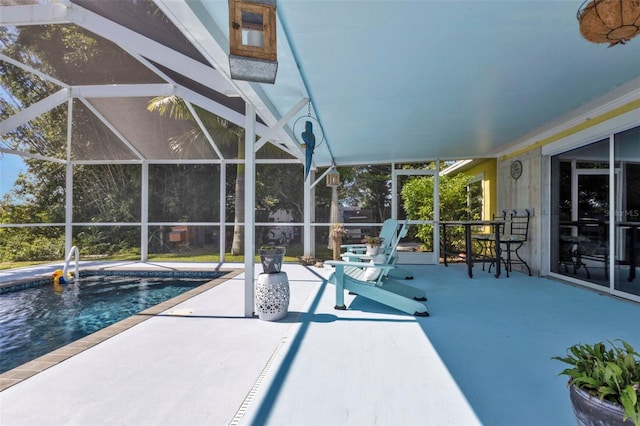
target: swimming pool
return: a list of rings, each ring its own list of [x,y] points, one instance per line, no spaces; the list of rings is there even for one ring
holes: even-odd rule
[[[83,275],[72,283],[59,287],[48,284],[0,294],[0,374],[133,315],[203,284],[224,274],[219,272],[207,272],[175,277],[167,274],[138,276],[128,276],[116,273],[109,275]]]

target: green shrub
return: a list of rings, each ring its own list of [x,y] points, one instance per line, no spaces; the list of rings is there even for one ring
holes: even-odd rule
[[[64,238],[48,238],[40,236],[35,236],[27,240],[21,239],[17,235],[4,243],[0,250],[1,258],[6,261],[33,261],[56,260],[64,258]]]

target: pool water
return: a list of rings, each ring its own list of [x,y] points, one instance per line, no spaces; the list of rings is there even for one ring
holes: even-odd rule
[[[2,373],[149,308],[207,282],[211,278],[146,277],[142,278],[98,275],[78,279],[74,282],[57,288],[50,284],[7,293],[0,295],[0,373]]]

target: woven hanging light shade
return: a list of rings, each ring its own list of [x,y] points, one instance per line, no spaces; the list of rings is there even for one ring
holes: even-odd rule
[[[577,16],[582,36],[587,40],[596,43],[609,43],[609,47],[619,44],[624,44],[640,33],[640,0],[586,0],[579,10]]]

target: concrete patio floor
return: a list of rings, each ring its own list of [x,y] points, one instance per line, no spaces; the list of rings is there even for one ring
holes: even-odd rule
[[[560,282],[518,274],[498,279],[478,269],[471,280],[462,265],[409,266],[417,277],[408,283],[426,289],[431,318],[416,318],[358,296],[346,296],[347,311],[334,310],[335,288],[325,282],[330,270],[285,263],[291,287],[291,300],[288,317],[278,323],[243,317],[243,273],[174,307],[193,312],[184,316],[159,314],[38,374],[0,392],[0,424],[5,425],[263,425],[575,425],[564,377],[556,375],[564,366],[550,357],[563,354],[571,344],[621,338],[640,349],[640,305]],[[155,266],[189,268],[188,264]],[[0,281],[12,274],[2,270]],[[224,264],[222,268],[236,268],[242,265]],[[198,264],[199,269],[220,266]]]

